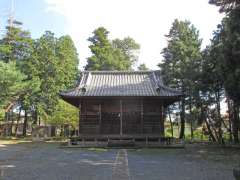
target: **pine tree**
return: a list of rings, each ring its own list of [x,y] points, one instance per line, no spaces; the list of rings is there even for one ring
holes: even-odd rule
[[[117,39],[112,42],[108,39],[108,36],[109,32],[103,27],[99,27],[93,32],[93,36],[88,39],[91,43],[89,47],[92,53],[92,56],[87,59],[87,64],[85,68],[85,70],[131,70],[133,65],[135,61],[136,62],[137,57],[135,53],[135,50],[139,49],[139,45],[132,39],[130,38],[126,38],[122,40]]]
[[[185,116],[186,100],[189,106],[189,110],[191,113],[192,108],[194,89],[194,83],[199,70],[199,63],[201,59],[201,54],[200,49],[201,45],[201,41],[199,38],[199,34],[195,27],[191,23],[187,21],[181,21],[175,20],[173,23],[169,33],[166,37],[168,38],[168,43],[167,47],[163,49],[162,53],[164,58],[162,63],[159,65],[161,69],[166,83],[170,86],[178,89],[182,91],[182,92],[186,97],[182,99],[180,106],[181,107],[181,111],[180,115],[181,119],[181,128],[179,137],[184,139],[185,123]]]

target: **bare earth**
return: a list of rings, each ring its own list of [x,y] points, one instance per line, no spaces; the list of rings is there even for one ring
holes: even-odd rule
[[[240,150],[232,149],[227,149],[194,145],[188,146],[184,149],[140,149],[136,150],[116,149],[65,149],[59,148],[59,143],[27,143],[11,144],[5,145],[0,139],[0,180],[108,180],[112,179],[117,180],[186,180],[234,180],[232,173],[232,169],[240,163]]]

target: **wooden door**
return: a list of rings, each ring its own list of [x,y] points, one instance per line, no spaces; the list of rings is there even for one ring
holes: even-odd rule
[[[101,116],[101,134],[120,134],[120,110],[119,101],[115,100],[104,100],[101,105],[101,111],[102,109]]]
[[[122,130],[123,134],[137,134],[141,133],[141,101],[139,100],[123,100],[122,103]]]

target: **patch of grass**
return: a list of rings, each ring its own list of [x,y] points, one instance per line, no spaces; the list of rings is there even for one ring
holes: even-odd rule
[[[87,150],[97,152],[107,152],[108,150],[104,148],[87,148]]]
[[[31,140],[27,139],[0,139],[0,144],[5,145],[17,144],[24,143],[28,143],[33,142]]]

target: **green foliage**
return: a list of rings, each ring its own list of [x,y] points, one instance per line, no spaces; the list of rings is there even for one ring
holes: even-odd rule
[[[190,112],[192,109],[194,104],[194,100],[198,95],[196,83],[198,80],[200,68],[199,67],[201,63],[201,53],[200,49],[201,45],[201,41],[199,38],[199,34],[197,30],[190,22],[186,21],[181,21],[175,20],[173,23],[169,33],[166,37],[168,38],[168,43],[167,47],[163,49],[162,53],[164,58],[162,63],[158,65],[162,69],[163,78],[166,84],[172,87],[179,89],[184,95],[185,93],[185,98],[182,98],[181,107],[181,127],[180,138],[184,138],[185,122],[185,111],[186,101]]]
[[[141,63],[138,67],[138,70],[142,71],[146,71],[150,69],[146,66],[146,64],[144,62],[142,65]]]
[[[65,89],[74,86],[76,83],[78,75],[79,77],[78,65],[79,61],[78,57],[77,50],[70,36],[66,35],[68,36],[63,36],[58,39],[57,42],[57,46],[56,48],[59,66],[58,75],[62,77],[62,79],[60,83],[63,85],[62,89]]]
[[[177,86],[177,88],[187,90],[191,85],[191,83],[195,77],[196,74],[195,71],[198,71],[199,60],[201,59],[200,46],[201,48],[201,41],[199,38],[199,34],[195,27],[187,21],[181,21],[175,20],[173,23],[169,33],[166,37],[168,38],[168,43],[167,47],[163,49],[162,53],[164,58],[163,63],[159,65],[162,71],[166,81],[169,85],[173,86]]]
[[[4,120],[4,116],[5,114],[4,110],[0,107],[0,121],[3,121]]]
[[[229,12],[233,10],[234,9],[239,8],[240,4],[240,1],[238,0],[209,0],[209,3],[212,4],[213,4],[220,7],[220,12]]]
[[[0,60],[5,61],[3,62],[19,61],[28,58],[31,53],[31,48],[32,40],[28,31],[23,31],[21,28],[14,24],[14,26],[10,27],[6,27],[6,31],[7,31],[6,35],[0,40]]]
[[[66,124],[70,125],[75,128],[78,126],[79,116],[79,112],[77,108],[67,103],[60,99],[56,107],[54,112],[49,116],[47,118],[47,122],[54,125],[62,125]]]
[[[19,71],[16,66],[15,62],[5,63],[0,61],[0,105],[6,105],[6,103],[12,99],[14,99],[21,95],[21,94],[25,93],[27,84],[24,82],[22,81],[27,77]]]
[[[17,69],[16,64],[15,62],[5,63],[1,61],[0,62],[0,120],[3,120],[4,118],[5,112],[4,110],[9,103],[9,102],[17,100],[21,95],[26,93],[28,89],[28,83],[25,82],[26,76]]]
[[[31,104],[30,99],[29,101],[30,96],[34,96],[34,91],[38,88],[39,84],[36,78],[30,78],[26,72],[27,70],[27,66],[26,68],[25,63],[29,61],[32,57],[33,47],[33,40],[30,35],[31,34],[27,31],[23,31],[21,27],[22,23],[15,21],[14,22],[12,26],[7,26],[6,29],[6,33],[0,41],[0,57],[3,62],[10,63],[14,62],[13,63],[15,64],[11,66],[16,66],[18,70],[19,71],[25,75],[24,82],[20,83],[25,85],[25,89],[22,88],[22,93],[18,94],[16,100],[9,92],[9,94],[15,101],[17,100],[24,108],[25,109],[30,108]]]
[[[227,91],[228,96],[238,104],[240,104],[240,50],[240,13],[239,9],[236,9],[231,12],[228,17],[226,17],[223,21],[221,29],[219,33],[220,34],[216,34],[216,38],[220,38],[217,45],[219,46],[218,50],[223,52],[220,54],[224,57],[220,59],[220,62],[222,70],[225,90]]]
[[[219,76],[212,79],[216,82],[211,83],[215,85],[220,83],[219,82],[223,85],[228,104],[229,121],[232,122],[232,127],[229,127],[231,136],[233,135],[235,144],[239,142],[239,118],[240,96],[240,52],[240,29],[240,2],[236,0],[210,0],[209,3],[220,7],[220,12],[225,12],[226,14],[225,18],[223,18],[221,25],[218,25],[218,29],[214,32],[214,36],[210,47],[206,50],[208,59],[203,64],[210,64],[211,69],[218,73],[214,76]],[[218,111],[220,111],[220,102],[218,106]],[[214,89],[216,95],[218,90]]]
[[[78,74],[78,55],[72,39],[68,36],[63,36],[59,38],[54,37],[54,34],[48,31],[37,40],[32,39],[29,32],[22,30],[20,22],[14,21],[13,25],[6,27],[6,33],[0,41],[0,111],[1,109],[0,118],[1,120],[4,115],[3,107],[13,101],[18,101],[22,109],[26,111],[31,112],[34,117],[39,115],[43,118],[48,116],[53,113],[58,103],[59,97],[58,95],[59,91],[71,87],[76,83]]]
[[[129,37],[122,40],[118,39],[117,39],[112,42],[108,39],[108,36],[109,32],[103,27],[99,27],[93,32],[93,36],[88,39],[88,41],[92,43],[89,47],[92,53],[92,56],[88,58],[87,62],[88,62],[85,68],[85,70],[131,70],[131,67],[136,60],[137,59],[136,52],[139,48],[139,46],[133,39],[129,38]]]
[[[39,79],[39,90],[35,92],[30,104],[34,104],[40,113],[40,111],[45,112],[48,114],[54,111],[59,99],[58,93],[62,90],[72,86],[75,82],[77,77],[78,71],[77,69],[78,61],[76,50],[72,41],[69,36],[64,36],[58,39],[51,32],[47,31],[42,37],[34,42],[33,49],[32,58],[24,63],[24,71],[33,82],[37,82]]]
[[[214,34],[211,45],[205,51],[203,66],[205,83],[211,84],[213,92],[216,92],[216,90],[224,85],[224,89],[225,89],[229,97],[236,102],[240,103],[240,60],[239,62],[240,57],[239,53],[240,49],[240,19],[240,15],[239,10],[232,10],[232,12],[228,14],[228,16],[224,18],[221,25],[219,25],[217,30]],[[207,79],[210,82],[206,82]]]
[[[137,62],[138,58],[138,52],[140,48],[140,46],[135,40],[130,37],[127,37],[122,40],[120,39],[114,39],[112,42],[112,44],[113,48],[118,49],[123,53],[125,61],[130,62],[131,64],[130,66],[132,67],[133,64]]]

